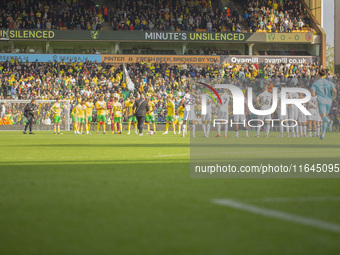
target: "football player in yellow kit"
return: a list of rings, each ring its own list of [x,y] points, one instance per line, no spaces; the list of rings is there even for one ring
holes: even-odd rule
[[[83,134],[83,129],[85,125],[85,121],[86,109],[85,100],[83,100],[80,102],[81,103],[77,105],[77,109],[76,109],[78,117],[78,121],[79,127],[77,127],[81,130],[77,133],[79,134]]]
[[[62,106],[61,108],[60,98],[58,97],[56,97],[56,104],[55,102],[51,108],[51,112],[52,111],[54,115],[53,120],[53,126],[54,134],[63,134],[61,133],[60,133],[61,115]]]
[[[134,125],[135,133],[138,134],[137,131],[137,121],[136,116],[132,116],[133,115],[134,99],[135,98],[131,97],[125,103],[125,107],[127,115],[133,117],[129,117],[128,122],[128,133],[126,134],[130,134],[131,124],[133,121]]]
[[[97,117],[97,134],[99,134],[99,131],[101,123],[100,123],[102,120],[103,134],[106,134],[106,116],[106,112],[107,106],[106,108],[106,103],[104,100],[104,95],[101,95],[100,98],[100,100],[96,102]]]
[[[154,113],[155,107],[154,103],[152,101],[151,102],[149,97],[146,97],[146,102],[148,102],[149,108],[150,109],[148,113],[147,111],[146,117],[147,129],[148,132],[150,132],[150,123],[152,123],[153,127],[153,131],[155,135],[156,133],[156,129]]]
[[[183,124],[184,112],[185,109],[184,104],[185,99],[183,97],[182,100],[180,102],[179,106],[177,110],[178,120],[177,118],[178,124],[178,134],[181,134],[181,125]],[[184,131],[185,132],[186,132],[185,128]]]
[[[87,134],[91,134],[90,133],[92,118],[93,110],[94,106],[93,99],[92,97],[89,97],[88,102],[85,103],[86,107],[86,114],[85,125]]]
[[[168,134],[169,124],[170,122],[172,125],[172,126],[174,134],[176,134],[175,129],[174,116],[175,118],[175,107],[174,103],[171,99],[171,96],[167,96],[167,103],[166,105],[167,109],[166,124],[166,131],[162,134]]]
[[[120,102],[119,103],[119,99],[118,95],[114,97],[114,102],[112,108],[114,119],[114,123],[118,123],[120,132],[117,132],[117,125],[114,125],[114,130],[117,135],[117,133],[121,134],[122,132],[122,106]],[[113,135],[113,132],[112,133]]]

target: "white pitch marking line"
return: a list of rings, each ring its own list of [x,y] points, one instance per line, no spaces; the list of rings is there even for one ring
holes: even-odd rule
[[[340,225],[333,223],[314,219],[287,213],[280,211],[268,209],[239,202],[229,199],[213,199],[212,202],[219,205],[227,206],[233,208],[260,215],[274,218],[307,226],[318,228],[320,229],[338,233],[340,234]]]
[[[321,197],[271,197],[263,198],[255,199],[257,198],[251,199],[247,199],[244,201],[250,202],[254,201],[261,202],[302,202],[307,201],[305,202],[312,201],[310,202],[325,201],[340,201],[340,197],[334,196],[335,197],[329,196],[325,196]]]

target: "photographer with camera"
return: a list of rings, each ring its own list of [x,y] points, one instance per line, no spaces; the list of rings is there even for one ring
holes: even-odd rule
[[[25,108],[24,109],[24,115],[27,119],[27,122],[25,126],[24,131],[23,133],[26,134],[26,131],[29,126],[29,134],[35,134],[32,132],[32,128],[34,117],[34,113],[36,105],[36,100],[37,99],[33,98],[30,103],[26,104]]]

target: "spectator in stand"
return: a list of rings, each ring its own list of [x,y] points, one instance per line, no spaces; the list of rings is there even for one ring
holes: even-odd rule
[[[78,1],[75,3],[68,4],[64,1],[54,3],[54,1],[47,1],[27,0],[19,1],[9,0],[11,1],[0,0],[0,3],[3,8],[2,14],[2,18],[0,18],[1,28],[18,29],[65,29],[63,28],[72,29],[89,29],[85,24],[89,22],[90,24],[90,29],[94,28],[97,30],[101,29],[104,21],[105,15],[103,17],[103,10],[99,7],[94,8],[94,3],[90,0]]]

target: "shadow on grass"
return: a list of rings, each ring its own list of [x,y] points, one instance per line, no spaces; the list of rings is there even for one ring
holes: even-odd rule
[[[301,148],[305,149],[307,148],[311,149],[332,148],[336,148],[340,149],[340,145],[334,144],[298,144],[284,144],[280,143],[270,144],[263,143],[259,144],[249,143],[240,143],[242,144],[228,143],[226,140],[226,143],[212,143],[214,142],[200,143],[192,142],[187,144],[179,143],[145,143],[123,144],[119,143],[119,144],[114,143],[110,144],[100,144],[96,143],[78,144],[71,143],[55,144],[34,144],[12,145],[6,145],[6,147],[42,147],[80,147],[113,148],[141,148],[148,147],[159,148],[180,147],[184,148],[189,147],[200,147],[204,148],[209,147],[234,148],[254,148],[258,149],[265,148],[287,148],[291,149],[296,148]]]

